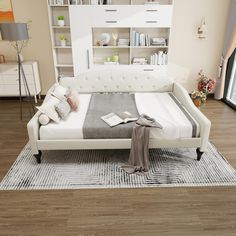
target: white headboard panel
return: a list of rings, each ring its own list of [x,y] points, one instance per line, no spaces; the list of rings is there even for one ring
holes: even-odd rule
[[[166,76],[156,74],[158,73],[152,72],[136,71],[130,68],[124,69],[101,69],[91,70],[78,76],[74,78],[61,78],[60,84],[65,87],[69,87],[73,88],[82,93],[91,92],[169,92],[173,91],[173,81]]]

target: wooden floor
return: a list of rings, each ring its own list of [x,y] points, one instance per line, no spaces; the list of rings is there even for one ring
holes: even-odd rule
[[[171,188],[137,189],[91,190],[51,191],[0,191],[0,235],[71,235],[143,235],[178,235],[185,236],[199,235],[203,236],[214,235],[236,235],[236,187],[209,187],[205,188]],[[2,179],[27,141],[26,124],[28,118],[24,117],[24,122],[19,121],[18,105],[17,101],[0,101],[0,179]],[[202,110],[212,122],[211,141],[236,169],[236,112],[222,103],[210,100]]]

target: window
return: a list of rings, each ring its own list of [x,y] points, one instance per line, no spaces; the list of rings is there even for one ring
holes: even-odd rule
[[[236,109],[236,48],[234,52],[232,55],[229,60],[227,68],[226,79],[225,87],[224,98],[223,100],[229,105],[235,109]]]
[[[234,56],[234,61],[233,68],[231,73],[231,77],[229,83],[228,91],[227,92],[226,99],[235,106],[236,106],[236,53]]]

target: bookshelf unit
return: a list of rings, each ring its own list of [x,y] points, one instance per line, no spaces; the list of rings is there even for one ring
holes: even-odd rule
[[[90,0],[77,1],[75,0],[61,0],[58,5],[56,0],[47,0],[53,53],[55,72],[57,79],[63,76],[75,76],[97,66],[112,66],[107,62],[113,56],[119,55],[119,66],[131,66],[134,68],[140,68],[145,71],[157,70],[167,70],[167,61],[169,49],[169,40],[171,31],[173,0],[158,0],[159,4],[155,4],[151,3],[147,4],[145,0],[112,0],[112,4],[108,5],[90,5]],[[147,35],[151,38],[166,38],[166,45],[150,44],[132,45],[133,38],[132,37],[133,31],[142,34]],[[117,46],[112,43],[112,38],[112,33],[117,33],[119,39],[129,39],[129,44]],[[165,62],[153,65],[151,57],[159,52],[163,52],[165,56]],[[108,33],[111,37],[108,46],[98,45],[97,43],[102,33]],[[142,65],[133,64],[133,59],[140,57],[146,58],[146,64]],[[61,15],[65,17],[65,26],[58,26],[57,17]],[[61,35],[65,36],[67,40],[66,46],[61,46],[59,39]],[[75,4],[81,2],[84,4]]]
[[[53,56],[55,75],[56,75],[56,79],[57,81],[60,77],[67,76],[74,76],[73,67],[72,52],[71,33],[69,14],[69,8],[70,2],[71,1],[67,0],[62,1],[61,6],[60,4],[56,4],[56,1],[52,0],[47,0],[48,4],[48,10],[50,29]],[[64,16],[65,25],[63,26],[59,26],[58,23],[58,19],[57,21],[58,16]],[[60,43],[60,35],[64,35],[67,40],[66,41],[66,46],[61,46]]]
[[[172,13],[173,5],[168,1],[164,2],[169,4],[127,5],[105,5],[101,6],[93,5],[70,6],[70,12],[71,30],[74,71],[75,75],[78,75],[92,68],[112,66],[131,66],[146,71],[157,70],[167,71],[169,44],[171,32],[172,18]],[[133,31],[149,36],[149,40],[155,38],[164,38],[165,44],[162,45],[154,44],[132,44],[132,37]],[[113,43],[112,36],[113,32],[117,34],[119,39],[128,40],[128,44],[126,45],[118,46]],[[111,39],[107,46],[98,43],[103,33],[109,34]],[[160,62],[156,57],[159,52],[166,58]],[[116,63],[116,60],[110,59],[114,56],[119,56],[119,64]],[[87,21],[81,21],[89,15],[91,16],[95,15],[95,17],[87,18]],[[115,63],[110,63],[111,60]],[[155,55],[155,61],[153,58]]]

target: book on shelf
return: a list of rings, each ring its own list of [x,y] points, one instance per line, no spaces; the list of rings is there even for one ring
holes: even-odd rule
[[[123,112],[117,113],[110,113],[106,115],[101,117],[101,119],[105,122],[111,127],[118,126],[116,125],[122,124],[126,124],[126,123],[138,120],[138,117],[134,116],[134,115],[127,111]]]
[[[145,34],[140,34],[140,40],[138,41],[140,41],[139,45],[142,46],[146,46]]]
[[[129,46],[129,42],[130,44],[129,39],[124,38],[120,38],[118,42],[118,46]]]
[[[139,46],[140,42],[140,35],[137,31],[135,34],[135,46]]]
[[[132,31],[131,40],[131,46],[135,46],[136,44],[135,40],[136,38],[136,32],[134,31]]]
[[[150,64],[153,65],[167,65],[168,61],[168,56],[167,52],[159,51],[159,52],[154,54],[150,56]]]
[[[49,5],[68,5],[68,1],[60,0],[49,0]]]

